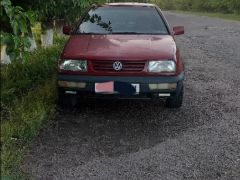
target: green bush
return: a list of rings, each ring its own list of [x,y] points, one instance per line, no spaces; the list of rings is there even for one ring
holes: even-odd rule
[[[48,125],[48,123],[54,117],[56,108],[56,99],[57,95],[56,86],[56,81],[57,61],[66,39],[62,38],[55,38],[55,44],[53,47],[45,49],[40,49],[35,52],[28,55],[25,62],[16,61],[10,65],[1,66],[1,172],[2,178],[10,177],[14,179],[20,179],[18,166],[21,161],[22,153],[24,149],[31,139],[36,136],[41,128]]]
[[[28,93],[30,91],[36,88],[40,84],[44,82],[45,80],[50,78],[56,73],[57,61],[59,57],[60,51],[61,51],[65,41],[65,39],[58,39],[56,45],[50,48],[44,49],[45,48],[40,49],[35,52],[28,55],[26,62],[17,61],[11,64],[1,67],[1,108],[2,110],[1,115],[3,119],[7,119],[7,116],[9,116],[9,112],[16,100]]]
[[[156,4],[161,8],[165,10],[178,10],[195,11],[212,12],[227,13],[231,13],[240,14],[240,1],[238,0],[210,0],[206,1],[200,0],[148,0],[148,2],[154,3]]]

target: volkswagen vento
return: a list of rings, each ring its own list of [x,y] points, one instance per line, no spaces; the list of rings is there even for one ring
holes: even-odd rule
[[[183,100],[184,65],[179,50],[176,45],[175,38],[176,35],[184,34],[184,27],[180,26],[176,26],[171,29],[161,10],[156,5],[139,3],[110,3],[101,5],[93,5],[82,18],[77,26],[73,28],[68,26],[63,27],[63,34],[71,35],[59,59],[58,78],[59,100],[63,103],[71,103],[79,97],[86,98],[94,97],[113,98],[162,98],[166,99],[166,106],[170,108],[177,108],[181,107]]]

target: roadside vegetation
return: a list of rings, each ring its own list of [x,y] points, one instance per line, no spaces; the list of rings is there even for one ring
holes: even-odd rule
[[[154,2],[160,6],[164,9],[173,10],[194,11],[207,12],[217,13],[232,14],[240,14],[240,1],[238,0],[210,0],[206,1],[198,0],[149,0],[153,2]]]
[[[152,3],[156,4],[163,10],[171,10],[176,11],[182,13],[192,13],[198,15],[202,15],[206,16],[223,18],[225,19],[240,20],[240,1],[238,0],[132,0],[133,2]],[[127,0],[111,0],[111,2],[130,2]]]
[[[93,3],[91,0],[71,0],[73,1],[64,0],[60,2],[56,0],[43,1],[39,0],[24,0],[20,1],[14,0],[1,0],[0,5],[1,19],[0,17],[1,29],[1,98],[0,102],[1,110],[1,179],[19,179],[24,178],[19,167],[25,149],[34,137],[36,137],[41,129],[48,126],[54,120],[56,112],[57,93],[56,88],[56,81],[57,61],[61,51],[67,39],[62,34],[62,28],[65,24],[72,25],[77,21],[85,9]]]
[[[150,0],[153,2],[159,5],[162,9],[169,10],[177,10],[177,12],[189,13],[193,13],[193,14],[206,16],[223,18],[225,19],[240,20],[240,1],[238,0],[210,0],[206,1],[198,0]]]
[[[8,65],[2,65],[1,68],[1,163],[1,170],[3,177],[11,177],[15,179],[19,179],[21,174],[18,166],[21,161],[23,150],[28,144],[38,133],[41,128],[46,127],[54,118],[56,111],[56,103],[57,99],[56,82],[55,78],[56,74],[57,60],[65,42],[65,38],[59,38],[52,47],[47,49],[41,48],[32,53],[27,55],[26,62],[14,62]]]

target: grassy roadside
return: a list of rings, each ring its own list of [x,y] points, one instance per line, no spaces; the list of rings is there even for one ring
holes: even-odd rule
[[[191,14],[201,16],[213,17],[222,19],[226,19],[231,20],[240,21],[240,15],[236,14],[231,14],[215,13],[203,12],[187,11],[176,10],[172,10],[172,12],[187,14]]]
[[[25,179],[19,168],[22,158],[25,149],[32,139],[37,136],[39,132],[42,128],[47,127],[51,123],[55,116],[57,95],[56,86],[56,72],[57,60],[60,53],[66,40],[65,38],[56,38],[54,46],[46,49],[42,48],[33,53],[29,54],[27,62],[22,63],[20,62],[14,62],[6,66],[1,66],[1,146],[1,179]]]
[[[17,100],[12,108],[11,112],[11,116],[9,120],[3,122],[1,126],[1,140],[2,144],[1,151],[1,158],[2,162],[1,167],[2,177],[10,177],[13,179],[22,179],[21,169],[20,171],[19,166],[21,162],[23,153],[25,148],[28,144],[38,133],[40,129],[48,126],[54,118],[56,110],[56,92],[55,87],[56,87],[54,78],[48,80],[42,85],[40,85],[23,97]]]

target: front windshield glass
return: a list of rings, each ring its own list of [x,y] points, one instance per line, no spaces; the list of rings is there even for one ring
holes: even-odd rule
[[[157,11],[154,7],[122,7],[120,6],[116,7],[106,6],[104,7],[99,7],[95,9],[91,9],[87,14],[80,25],[77,29],[76,33],[87,34],[169,34],[165,24],[163,20]]]

